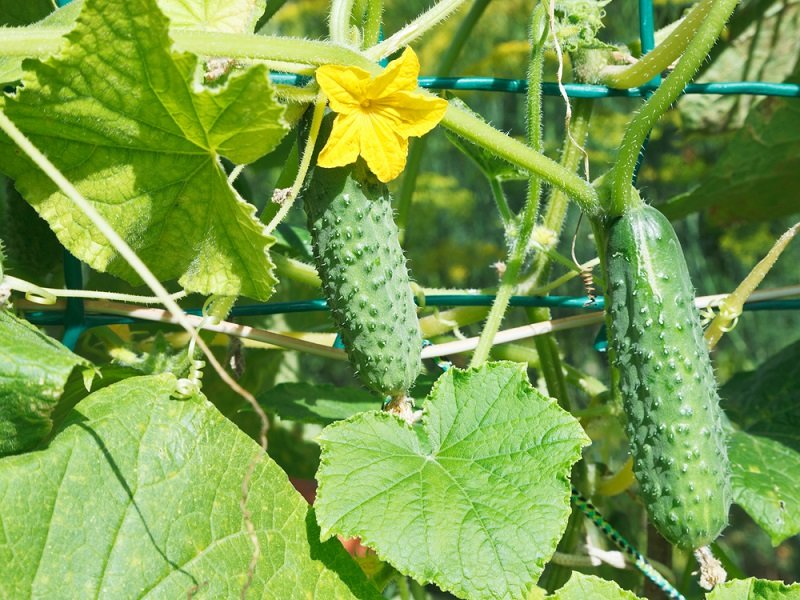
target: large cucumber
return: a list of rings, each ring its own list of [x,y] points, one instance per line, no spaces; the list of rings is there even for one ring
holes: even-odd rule
[[[608,327],[614,363],[618,369],[636,477],[650,517],[659,532],[672,543],[686,549],[698,548],[712,542],[726,525],[731,501],[730,471],[715,378],[694,300],[695,296],[681,246],[669,221],[656,209],[641,203],[608,225],[606,253]]]
[[[387,188],[370,173],[361,160],[352,166],[332,169],[316,168],[303,193],[318,271],[323,282],[323,289],[350,360],[364,385],[382,394],[400,398],[412,386],[421,368],[420,354],[422,341],[413,295]]]

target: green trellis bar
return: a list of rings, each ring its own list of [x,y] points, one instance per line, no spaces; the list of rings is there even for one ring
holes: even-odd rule
[[[445,77],[427,76],[419,78],[419,85],[424,88],[438,90],[503,92],[508,93],[527,93],[527,80],[476,76],[464,77]],[[685,94],[743,95],[756,95],[790,97],[800,97],[800,84],[752,81],[754,82],[718,82],[689,84],[684,91]],[[564,87],[570,97],[583,98],[630,97],[634,98],[643,97],[653,92],[659,86],[651,84],[629,89],[615,89],[604,85],[569,83],[565,83]],[[308,77],[291,74],[272,74],[271,78],[274,83],[289,85],[303,85],[309,81]],[[544,95],[560,96],[557,84],[553,83],[544,83],[542,87]]]

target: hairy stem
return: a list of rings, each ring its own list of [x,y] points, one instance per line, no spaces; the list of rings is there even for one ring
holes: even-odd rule
[[[363,33],[363,46],[368,47],[377,44],[380,36],[383,7],[383,0],[368,0]]]
[[[492,127],[476,116],[451,104],[448,109],[441,123],[455,133],[485,148],[500,157],[540,177],[551,185],[565,191],[570,198],[578,204],[583,211],[589,215],[599,215],[600,207],[597,194],[593,187],[583,179],[563,167],[556,162]]]
[[[626,129],[615,165],[611,173],[611,197],[607,212],[610,217],[621,215],[628,209],[632,201],[631,184],[636,163],[643,142],[658,120],[683,91],[707,56],[709,51],[715,43],[727,20],[740,0],[716,0],[673,71],[640,110]]]
[[[329,20],[330,38],[333,42],[340,44],[348,45],[350,41],[350,26],[353,9],[354,0],[332,0]]]

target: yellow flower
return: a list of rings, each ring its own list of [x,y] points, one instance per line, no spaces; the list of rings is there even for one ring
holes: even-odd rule
[[[408,137],[425,135],[442,119],[447,108],[446,100],[429,96],[417,90],[419,63],[414,51],[407,47],[399,59],[392,61],[382,73],[374,78],[366,71],[357,67],[328,65],[319,67],[316,72],[317,81],[329,100],[331,109],[337,113],[328,142],[319,154],[318,165],[327,168],[338,167],[354,163],[361,154],[372,172],[384,183],[396,178],[404,168],[408,151]]]

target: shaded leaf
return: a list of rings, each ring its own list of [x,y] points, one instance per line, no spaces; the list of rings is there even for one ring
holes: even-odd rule
[[[252,459],[262,456],[252,476],[247,504],[263,555],[255,570],[248,597],[292,598],[299,597],[353,598],[348,582],[361,598],[376,595],[337,541],[320,545],[312,511],[273,462],[262,455],[258,446],[216,411],[202,396],[179,402],[169,397],[177,382],[172,375],[133,377],[92,394],[76,407],[46,450],[0,460],[0,513],[4,534],[0,543],[0,580],[8,597],[180,597],[237,598],[245,582],[252,549],[240,508],[242,480]]]
[[[39,331],[36,327],[4,310],[0,310],[0,456],[30,450],[49,434],[53,425],[52,414],[63,392],[67,380],[76,366],[91,367],[89,362],[74,354],[61,344]]]
[[[264,409],[282,418],[298,422],[327,425],[363,412],[380,408],[382,400],[369,392],[358,388],[327,385],[314,385],[306,383],[283,383],[258,395],[257,399]]]
[[[263,234],[263,225],[254,218],[254,207],[243,201],[228,183],[220,162],[221,155],[236,163],[250,163],[274,148],[284,136],[283,109],[275,100],[266,69],[261,65],[230,76],[223,86],[207,90],[200,83],[196,56],[170,52],[166,21],[153,0],[133,0],[123,3],[106,0],[88,0],[74,30],[57,58],[27,62],[22,91],[6,99],[4,111],[56,164],[162,280],[176,278],[188,291],[268,299],[275,281],[266,249],[274,239]],[[138,284],[138,277],[107,243],[86,217],[6,139],[0,138],[0,163],[25,198],[36,208],[71,252],[97,270],[110,272]]]
[[[731,435],[729,442],[729,453],[733,471],[732,482],[735,502],[740,505],[769,536],[774,546],[790,536],[800,533],[800,431],[800,406],[797,401],[800,384],[800,340],[777,353],[753,372],[736,374],[720,391],[726,413],[742,430]]]
[[[800,600],[800,584],[787,585],[782,582],[751,578],[740,580],[733,580],[717,586],[706,596],[707,600]]]
[[[524,367],[511,363],[493,363],[474,370],[449,369],[437,382],[425,404],[422,424],[412,427],[392,415],[381,412],[363,413],[327,427],[319,438],[322,450],[316,513],[325,539],[337,533],[350,537],[357,536],[394,567],[420,581],[432,581],[441,588],[467,598],[523,598],[537,580],[563,532],[569,513],[569,470],[588,440],[576,421],[553,401],[536,393],[527,380]]]
[[[787,538],[800,532],[800,454],[776,441],[742,432],[736,432],[729,438],[729,455],[732,466],[732,484],[735,502],[744,508],[759,526],[767,532],[775,547]]]
[[[721,224],[769,220],[800,211],[796,191],[800,185],[800,105],[795,98],[772,98],[764,98],[748,116],[742,129],[735,134],[715,165],[695,188],[658,207],[669,219],[677,219],[700,210],[709,210],[713,220]]]
[[[773,439],[800,453],[800,403],[798,397],[800,386],[800,339],[776,353],[754,371],[736,374],[720,389],[720,395],[726,415],[746,432]]]

